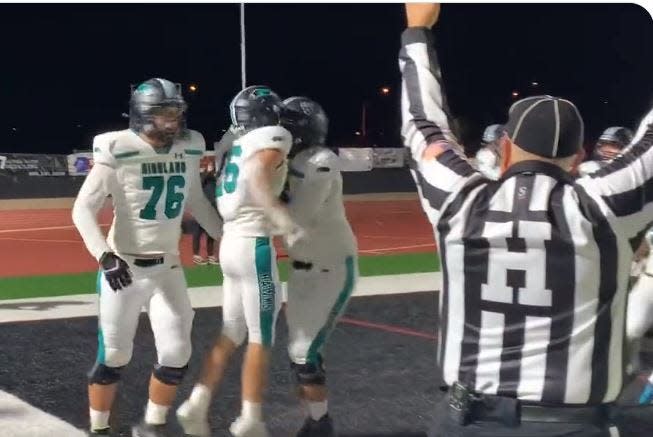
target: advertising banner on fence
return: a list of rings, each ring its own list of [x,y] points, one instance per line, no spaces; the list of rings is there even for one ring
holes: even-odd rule
[[[80,153],[75,153],[67,156],[67,163],[68,173],[72,176],[80,176],[88,174],[93,165],[93,152],[82,152]]]
[[[400,168],[404,167],[407,148],[402,147],[400,148],[373,148],[373,168]]]
[[[0,173],[6,175],[52,176],[65,176],[67,172],[66,158],[65,155],[20,154],[10,153],[0,155]]]
[[[339,148],[338,153],[341,161],[342,171],[348,171],[352,172],[357,171],[371,171],[373,167],[373,148]]]

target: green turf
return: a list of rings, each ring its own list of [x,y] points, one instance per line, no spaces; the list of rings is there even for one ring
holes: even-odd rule
[[[73,274],[0,278],[0,300],[39,297],[46,297],[88,293],[94,293],[97,273],[92,272]],[[360,257],[359,264],[361,276],[372,276],[435,271],[439,270],[439,258],[431,253],[421,253],[419,254],[410,254],[367,256]],[[220,269],[214,266],[194,266],[185,269],[187,279],[189,287],[213,285],[222,283],[222,277]],[[283,281],[287,276],[287,262],[282,260],[279,264],[280,275]]]

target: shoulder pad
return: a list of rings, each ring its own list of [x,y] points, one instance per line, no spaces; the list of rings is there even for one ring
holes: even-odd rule
[[[95,136],[93,142],[93,156],[94,164],[102,164],[111,167],[115,167],[115,159],[114,154],[116,146],[116,141],[124,131],[113,131],[100,134]]]
[[[588,161],[581,163],[578,168],[578,171],[580,176],[584,176],[588,175],[597,171],[601,168],[601,165],[595,161]]]
[[[316,148],[311,155],[308,161],[309,167],[313,168],[316,173],[326,173],[330,172],[335,173],[340,171],[340,158],[333,152],[326,148]]]
[[[291,166],[294,172],[301,174],[305,177],[313,177],[330,178],[340,173],[341,169],[340,159],[335,153],[328,149],[323,147],[313,147],[300,152],[292,161]]]
[[[185,133],[183,137],[175,143],[175,147],[178,147],[184,151],[186,158],[197,158],[201,159],[206,149],[206,146],[204,138],[202,134],[196,131],[188,129]]]
[[[265,126],[251,131],[239,138],[235,143],[239,144],[242,148],[244,157],[249,156],[260,150],[271,149],[278,149],[287,155],[292,145],[292,137],[289,131],[281,126]]]
[[[191,150],[203,154],[204,151],[206,151],[206,145],[205,140],[202,134],[196,131],[192,130],[187,130],[187,135],[185,139],[185,151]]]

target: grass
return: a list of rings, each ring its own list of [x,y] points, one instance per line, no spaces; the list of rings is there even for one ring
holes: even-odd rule
[[[79,294],[94,293],[97,275],[97,271],[73,274],[34,276],[0,278],[0,300],[40,297],[49,297]],[[414,254],[404,254],[369,256],[361,256],[358,261],[361,276],[372,276],[439,271],[440,266],[438,257],[432,253],[418,253]],[[185,268],[186,277],[189,287],[217,285],[222,284],[222,275],[220,269],[214,266],[195,266]],[[279,264],[280,275],[283,281],[287,276],[288,267],[287,261],[283,260]]]

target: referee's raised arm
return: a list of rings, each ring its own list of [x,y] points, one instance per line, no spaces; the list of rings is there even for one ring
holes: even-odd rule
[[[401,37],[402,46],[399,56],[399,62],[402,75],[402,134],[405,144],[411,151],[411,169],[421,195],[426,200],[425,209],[433,225],[438,220],[441,210],[451,196],[462,188],[467,180],[477,173],[464,157],[462,150],[450,128],[448,108],[442,85],[442,77],[434,46],[431,28],[439,18],[440,4],[410,3],[406,4],[407,26]]]

